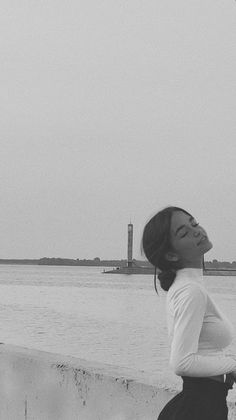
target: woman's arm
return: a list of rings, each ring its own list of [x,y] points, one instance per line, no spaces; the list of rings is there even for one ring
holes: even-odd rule
[[[198,346],[200,334],[206,309],[207,300],[207,296],[203,289],[193,282],[192,284],[186,284],[179,289],[175,291],[171,298],[174,309],[174,327],[173,338],[171,347],[170,364],[174,371],[178,375],[185,376],[206,377],[220,375],[235,372],[236,379],[236,359],[222,355],[202,355],[198,353]]]

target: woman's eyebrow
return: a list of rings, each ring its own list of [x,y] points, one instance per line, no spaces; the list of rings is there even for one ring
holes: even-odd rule
[[[183,228],[187,226],[184,224],[180,226],[179,226],[176,231],[175,233],[175,237],[179,231]],[[189,219],[189,222],[192,222],[194,219],[195,218],[191,216]]]

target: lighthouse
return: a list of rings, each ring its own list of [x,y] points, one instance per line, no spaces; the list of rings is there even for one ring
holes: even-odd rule
[[[133,225],[134,224],[130,223],[128,225],[128,241],[127,258],[127,265],[130,269],[133,265],[133,255],[132,257],[133,251]]]
[[[153,266],[141,266],[137,265],[136,261],[133,261],[133,224],[130,222],[128,225],[128,236],[127,257],[127,265],[125,266],[121,266],[114,268],[111,270],[104,270],[103,273],[116,274],[125,274],[129,275],[134,274],[154,274],[154,270]]]

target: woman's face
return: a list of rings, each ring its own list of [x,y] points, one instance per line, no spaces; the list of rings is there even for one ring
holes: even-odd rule
[[[170,235],[173,252],[177,255],[179,260],[184,264],[195,261],[200,260],[204,254],[212,248],[212,244],[209,240],[206,232],[197,222],[193,217],[181,211],[177,211],[172,214]]]

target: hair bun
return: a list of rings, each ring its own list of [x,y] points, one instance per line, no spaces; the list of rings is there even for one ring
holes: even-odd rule
[[[158,278],[160,282],[162,288],[166,291],[168,291],[170,287],[173,283],[175,279],[176,275],[176,271],[172,269],[167,270],[162,271],[158,274]]]

